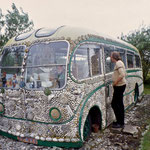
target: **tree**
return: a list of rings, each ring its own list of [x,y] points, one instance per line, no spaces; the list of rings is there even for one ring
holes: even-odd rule
[[[132,32],[127,35],[123,35],[122,33],[121,38],[121,39],[127,42],[132,44],[133,45],[139,50],[141,57],[142,61],[143,73],[143,79],[145,83],[146,79],[146,78],[149,72],[150,68],[150,27],[143,26],[141,27],[137,30]]]
[[[1,40],[0,44],[1,46],[3,42],[2,39],[3,39],[2,36],[2,29],[4,25],[4,22],[3,17],[4,17],[2,13],[2,10],[0,8],[0,42]]]
[[[0,8],[0,36],[1,34],[1,30],[4,24],[3,16],[2,11]]]
[[[33,21],[30,21],[29,18],[28,14],[23,12],[23,10],[24,9],[20,8],[20,12],[17,8],[13,2],[12,5],[12,11],[8,10],[7,9],[7,14],[5,15],[4,20],[1,20],[1,18],[4,16],[0,15],[0,26],[3,30],[5,32],[1,34],[0,39],[1,43],[0,41],[0,47],[1,47],[10,39],[18,34],[25,32],[30,31],[33,27],[34,26]],[[2,22],[2,26],[1,27],[1,22]]]

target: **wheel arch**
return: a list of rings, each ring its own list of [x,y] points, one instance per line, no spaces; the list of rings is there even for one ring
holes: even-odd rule
[[[79,119],[79,132],[80,140],[83,141],[84,141],[84,128],[87,117],[90,115],[91,119],[91,123],[94,124],[99,124],[101,130],[102,128],[102,112],[99,106],[98,105],[94,105],[86,112],[82,111],[81,111]],[[83,115],[83,112],[84,112],[85,115]]]

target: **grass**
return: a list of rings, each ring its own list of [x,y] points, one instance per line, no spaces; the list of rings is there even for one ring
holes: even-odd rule
[[[150,150],[150,125],[149,128],[147,132],[145,134],[143,138],[142,143],[141,150]],[[149,121],[149,126],[150,124],[150,119]]]
[[[147,120],[149,125],[149,129],[148,130],[144,136],[142,142],[142,146],[141,150],[150,150],[150,120]],[[150,94],[150,83],[148,84],[149,83],[145,84],[144,85],[144,94]]]
[[[148,84],[144,84],[144,94],[147,94],[145,95],[150,94],[150,83]]]
[[[147,94],[145,95],[150,94],[150,73],[149,73],[146,78],[146,80],[144,86],[144,94]]]

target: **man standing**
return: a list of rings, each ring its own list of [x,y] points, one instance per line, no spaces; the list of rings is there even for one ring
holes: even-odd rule
[[[114,91],[111,105],[115,114],[116,120],[116,122],[113,122],[113,123],[112,127],[115,128],[123,128],[124,126],[124,109],[123,98],[123,94],[125,90],[126,86],[126,81],[125,77],[126,75],[124,63],[121,60],[120,54],[117,52],[112,52],[111,57],[111,61],[116,64],[115,65],[113,74],[112,78],[113,82],[113,85]]]

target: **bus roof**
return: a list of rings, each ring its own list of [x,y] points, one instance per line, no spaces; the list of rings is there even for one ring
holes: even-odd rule
[[[111,41],[111,42],[120,44],[132,48],[130,49],[135,49],[133,50],[138,51],[137,48],[130,44],[121,40],[113,38],[109,36],[89,29],[77,27],[66,26],[62,26],[55,29],[53,28],[42,28],[30,31],[31,32],[24,33],[14,37],[8,41],[6,45],[4,46],[9,46],[19,44],[26,43],[30,42],[31,43],[37,40],[49,39],[53,40],[54,39],[58,39],[62,38],[66,39],[77,40],[79,37],[88,35],[92,35],[107,41]]]

